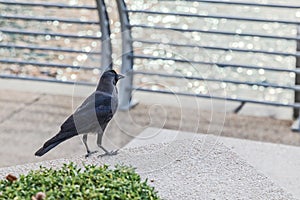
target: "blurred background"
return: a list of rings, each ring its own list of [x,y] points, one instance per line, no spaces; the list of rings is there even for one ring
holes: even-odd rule
[[[294,112],[299,105],[295,100],[295,94],[299,89],[295,84],[297,72],[297,42],[299,38],[300,11],[298,0],[252,0],[250,4],[245,3],[217,3],[213,1],[140,1],[128,1],[126,10],[130,21],[125,27],[131,31],[132,39],[133,82],[131,86],[133,97],[140,103],[130,110],[119,112],[107,131],[106,143],[114,147],[122,147],[147,127],[155,127],[228,136],[264,141],[296,145],[300,145],[300,136],[290,130],[298,111]],[[100,23],[95,1],[71,0],[51,1],[0,1],[0,47],[0,94],[1,117],[0,126],[0,167],[35,161],[33,153],[44,141],[56,133],[61,123],[94,88],[103,69],[101,63],[104,53],[102,48]],[[113,67],[118,71],[124,71],[122,64],[122,29],[116,1],[106,1],[106,10],[108,14],[111,33]],[[59,158],[84,152],[84,148],[76,148],[83,142],[78,138],[63,145],[43,159]]]

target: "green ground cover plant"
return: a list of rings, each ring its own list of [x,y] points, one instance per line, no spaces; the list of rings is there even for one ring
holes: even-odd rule
[[[16,200],[35,199],[39,200],[76,199],[74,200],[84,199],[88,200],[93,199],[97,200],[116,199],[135,199],[156,200],[160,199],[154,188],[148,185],[147,180],[142,181],[140,175],[136,173],[132,167],[122,166],[117,166],[112,169],[106,165],[102,166],[86,165],[82,169],[72,163],[66,164],[60,169],[55,169],[42,167],[38,170],[34,171],[30,171],[27,175],[22,175],[16,180],[8,180],[9,178],[0,181],[0,199],[11,199]]]

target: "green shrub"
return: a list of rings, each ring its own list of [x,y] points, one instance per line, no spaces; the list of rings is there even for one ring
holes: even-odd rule
[[[21,175],[16,181],[0,180],[0,200],[16,199],[29,200],[39,192],[46,193],[46,200],[69,199],[83,199],[88,200],[95,199],[144,199],[155,200],[159,199],[157,193],[152,186],[147,185],[147,180],[141,182],[141,177],[137,174],[133,168],[124,166],[117,166],[113,169],[109,169],[106,165],[102,166],[86,165],[82,170],[72,163],[70,164],[65,164],[61,169],[55,170],[42,167],[38,170],[29,172],[28,175]]]

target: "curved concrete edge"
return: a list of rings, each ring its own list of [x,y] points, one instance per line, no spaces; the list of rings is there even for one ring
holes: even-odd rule
[[[299,199],[300,199],[300,151],[300,147],[278,144],[255,141],[219,136],[215,136],[217,141],[223,144],[229,148],[257,170],[267,176],[278,185]],[[144,131],[128,144],[126,147],[135,147],[147,145],[155,143],[166,142],[170,142],[174,140],[187,139],[204,138],[208,135],[172,130],[155,128],[151,127]]]
[[[47,167],[52,167],[56,168],[62,166],[64,163],[73,162],[81,166],[84,164],[93,164],[100,165],[107,164],[111,166],[118,164],[130,165],[136,168],[137,172],[141,175],[143,179],[148,179],[150,184],[154,186],[163,199],[256,199],[279,199],[294,199],[292,196],[276,185],[268,178],[258,172],[244,160],[235,153],[216,140],[216,137],[209,136],[205,137],[183,140],[177,140],[166,143],[153,144],[139,147],[122,149],[119,154],[115,156],[99,158],[95,155],[90,158],[86,159],[82,156],[73,157],[73,158],[55,160],[0,169],[0,176],[3,177],[9,173],[16,175],[27,173],[29,170],[38,169],[40,165]]]

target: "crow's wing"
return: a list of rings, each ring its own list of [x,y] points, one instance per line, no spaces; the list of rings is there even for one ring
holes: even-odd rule
[[[93,132],[97,132],[102,129],[105,127],[104,124],[109,122],[112,117],[113,117],[112,106],[114,107],[111,94],[106,93],[102,92],[96,91],[86,99],[68,119],[63,123],[61,127],[61,131],[65,132],[66,131],[75,131],[79,134],[82,133]]]

